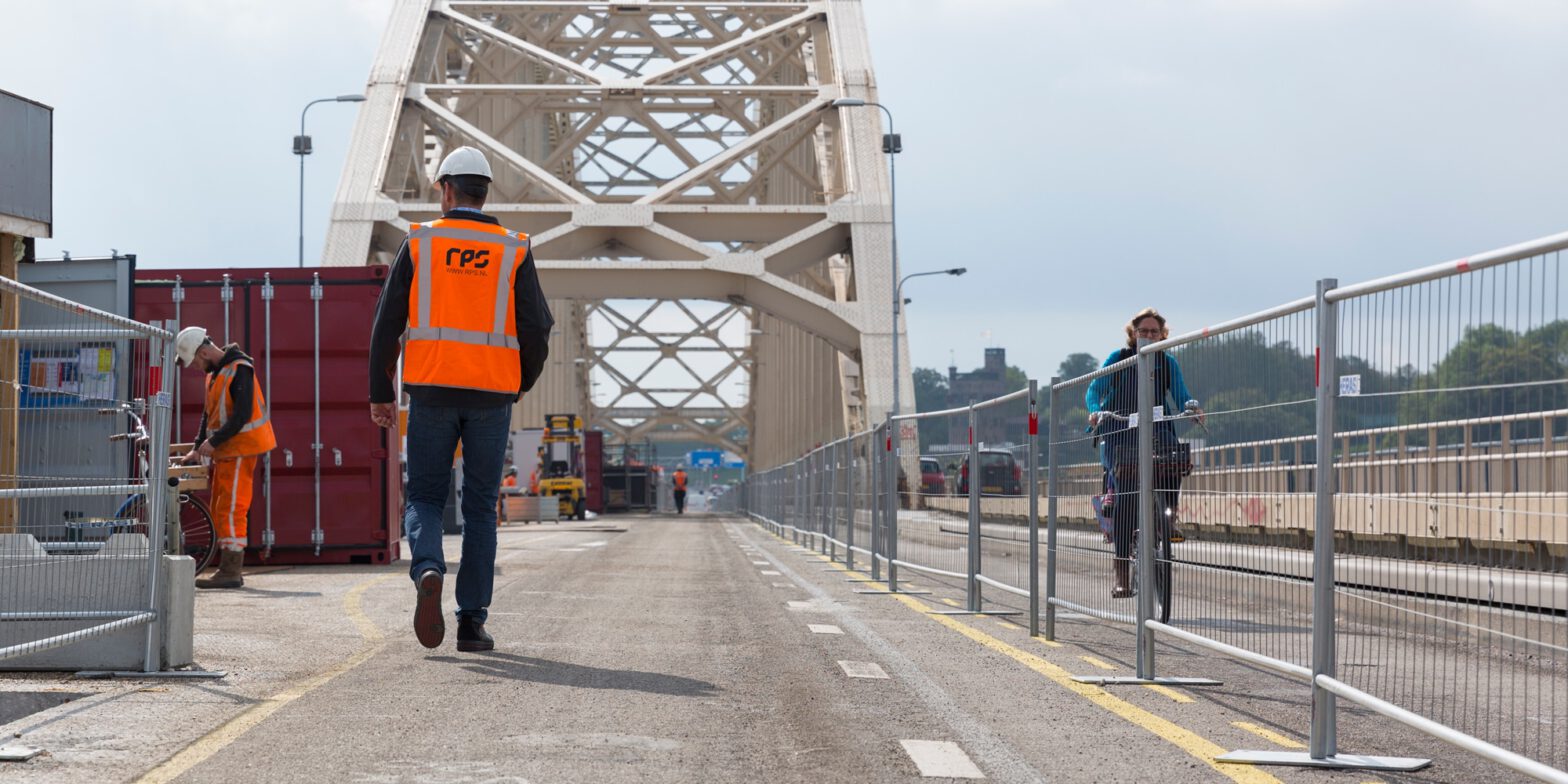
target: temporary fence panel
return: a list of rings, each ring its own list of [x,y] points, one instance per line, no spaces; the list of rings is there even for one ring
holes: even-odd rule
[[[905,578],[924,577],[970,592],[971,562],[969,501],[970,453],[970,408],[964,407],[942,411],[903,415],[894,421],[898,458],[898,557],[906,566]]]
[[[1337,680],[1431,721],[1557,769],[1568,770],[1568,307],[1568,262],[1562,249],[1550,249],[1504,263],[1339,300],[1337,362],[1326,382],[1336,393],[1335,591]]]
[[[1044,606],[1046,637],[1054,640],[1059,621],[1088,618],[1133,626],[1136,608],[1130,598],[1112,596],[1118,576],[1130,585],[1133,573],[1131,527],[1125,518],[1121,553],[1123,565],[1116,565],[1115,507],[1136,507],[1136,492],[1117,492],[1108,483],[1102,457],[1106,439],[1129,443],[1135,432],[1126,421],[1108,418],[1090,420],[1089,401],[1092,389],[1097,412],[1103,392],[1115,374],[1131,372],[1135,363],[1130,357],[1076,379],[1059,380],[1053,384],[1047,429],[1046,448],[1050,467],[1046,519],[1046,592]]]
[[[90,640],[129,648],[147,671],[159,670],[165,658],[159,628],[165,550],[179,551],[180,543],[165,538],[179,529],[165,524],[170,403],[164,384],[173,374],[172,334],[168,330],[91,308],[0,277],[0,483],[0,658],[17,667],[49,666],[35,654]],[[84,451],[116,458],[73,460],[68,455]]]
[[[1316,319],[1312,309],[1267,318],[1240,329],[1202,335],[1149,355],[1156,384],[1155,418],[1171,417],[1155,423],[1156,533],[1153,584],[1140,579],[1140,589],[1154,588],[1158,619],[1180,630],[1298,667],[1310,666],[1312,653],[1312,545],[1314,525]],[[1169,580],[1169,607],[1162,599]]]
[[[230,270],[215,269],[143,270],[137,274],[135,309],[140,318],[177,320],[183,326],[202,326],[216,344],[236,343],[254,359],[279,445],[259,467],[249,518],[249,559],[271,563],[386,563],[399,558],[402,505],[401,445],[397,431],[379,428],[369,418],[367,405],[370,328],[387,270],[383,266],[313,270],[286,268]],[[179,379],[177,437],[189,442],[195,438],[202,418],[204,377],[188,370]]]

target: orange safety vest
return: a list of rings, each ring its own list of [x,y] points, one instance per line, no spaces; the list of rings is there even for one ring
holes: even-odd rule
[[[677,470],[673,475],[674,489],[685,491],[687,484],[687,474],[683,471]]]
[[[443,218],[426,225],[411,224],[409,247],[414,274],[409,296],[409,317],[403,366],[404,383],[516,394],[521,388],[520,348],[514,320],[514,283],[530,248],[527,235],[482,222]]]
[[[264,454],[276,448],[276,439],[270,423],[270,416],[252,363],[238,358],[207,378],[205,408],[208,434],[215,433],[230,418],[231,386],[238,366],[243,365],[252,369],[252,409],[247,421],[236,435],[213,449],[215,458],[232,458]]]

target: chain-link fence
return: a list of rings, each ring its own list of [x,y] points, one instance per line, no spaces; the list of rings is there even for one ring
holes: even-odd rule
[[[44,666],[35,654],[145,627],[141,657],[145,671],[159,670],[162,659],[156,628],[160,612],[164,542],[180,528],[164,525],[172,494],[167,490],[170,408],[168,388],[174,379],[172,332],[83,306],[0,277],[0,310],[15,313],[17,327],[0,329],[0,660],[16,660],[20,666]]]

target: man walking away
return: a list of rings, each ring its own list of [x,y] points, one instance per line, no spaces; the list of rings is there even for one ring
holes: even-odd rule
[[[507,230],[482,210],[492,178],[491,166],[479,150],[460,146],[445,157],[437,172],[443,217],[428,224],[413,224],[394,262],[378,304],[370,348],[370,417],[386,429],[396,424],[396,392],[393,381],[400,352],[403,356],[403,386],[410,399],[407,427],[407,480],[404,521],[411,552],[410,576],[416,584],[415,635],[425,648],[439,647],[446,631],[440,603],[445,573],[441,525],[456,449],[461,442],[463,457],[462,513],[464,521],[461,564],[456,585],[458,651],[489,651],[495,644],[484,628],[493,587],[499,490],[508,443],[512,405],[535,384],[546,360],[553,321],[539,283],[527,235]]]
[[[682,466],[678,466],[675,471],[672,477],[673,485],[674,489],[673,493],[677,514],[683,514],[685,506],[687,494],[687,475]]]
[[[219,569],[209,578],[195,580],[196,588],[229,589],[243,587],[242,568],[248,537],[248,511],[252,498],[255,469],[260,457],[276,447],[270,416],[250,357],[234,343],[219,349],[202,327],[186,327],[176,336],[176,358],[180,365],[207,373],[203,418],[193,448],[182,460],[186,465],[209,459],[210,506],[220,550]]]

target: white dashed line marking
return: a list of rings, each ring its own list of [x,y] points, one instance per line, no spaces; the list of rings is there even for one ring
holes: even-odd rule
[[[752,561],[751,564],[758,566],[765,566],[769,565],[767,561]]]
[[[850,678],[878,679],[889,679],[887,673],[877,664],[872,662],[838,661],[839,665]]]
[[[781,576],[781,572],[774,570],[761,570],[759,574],[766,576]]]
[[[787,604],[788,609],[795,611],[804,611],[814,609],[812,602],[806,601],[789,601]]]
[[[961,748],[955,743],[946,741],[906,740],[899,740],[905,751],[917,767],[922,777],[931,777],[977,779],[985,779],[984,775]]]
[[[812,633],[819,634],[842,635],[843,631],[837,626],[829,624],[808,624],[808,628]]]

